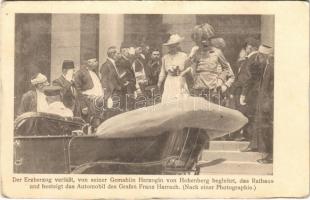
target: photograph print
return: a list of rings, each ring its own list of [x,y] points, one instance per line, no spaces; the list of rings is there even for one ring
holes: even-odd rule
[[[47,174],[161,174],[171,175],[184,174],[206,175],[210,174],[265,175],[273,175],[273,128],[274,76],[274,15],[152,14],[102,14],[16,13],[15,17],[14,88],[14,173]]]

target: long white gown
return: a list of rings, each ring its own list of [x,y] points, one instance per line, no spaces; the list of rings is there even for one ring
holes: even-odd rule
[[[181,76],[176,76],[171,73],[171,69],[176,67],[177,65],[178,67],[181,72],[185,69],[184,65],[187,58],[186,54],[182,52],[177,53],[173,55],[171,54],[167,54],[163,57],[162,62],[162,68],[160,74],[160,76],[165,76],[166,78],[164,85],[164,89],[162,97],[162,103],[165,103],[172,102],[181,98],[185,98],[189,96],[189,92],[185,78]]]

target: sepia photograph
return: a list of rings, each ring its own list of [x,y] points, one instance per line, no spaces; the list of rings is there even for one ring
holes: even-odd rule
[[[295,1],[102,1],[20,1],[4,3],[1,8],[0,104],[1,116],[0,171],[1,193],[5,198],[88,199],[144,199],[157,198],[172,199],[229,198],[270,198],[288,197],[303,198],[309,195],[309,26],[309,3]]]
[[[274,15],[205,15],[163,14],[44,14],[34,13],[28,14],[16,13],[15,18],[15,44],[14,111],[15,115],[14,134],[14,173],[145,174],[248,174],[271,175],[273,171],[273,123]]]

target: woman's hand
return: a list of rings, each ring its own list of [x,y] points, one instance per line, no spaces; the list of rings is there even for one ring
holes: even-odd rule
[[[187,73],[188,72],[184,71],[180,73],[180,76],[184,77]]]
[[[242,95],[240,97],[240,105],[246,105],[245,101],[245,97],[246,96]]]
[[[184,77],[187,73],[191,72],[192,69],[189,67],[187,69],[182,72],[181,72],[180,76]]]

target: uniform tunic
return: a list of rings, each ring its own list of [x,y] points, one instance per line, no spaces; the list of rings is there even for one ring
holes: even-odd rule
[[[201,51],[199,48],[193,57],[192,56],[192,61],[194,64],[193,70],[195,75],[194,80],[194,89],[213,89],[219,87],[221,80],[228,87],[230,87],[234,80],[234,75],[232,70],[229,64],[223,54],[221,50],[214,47],[212,47],[207,51]]]

